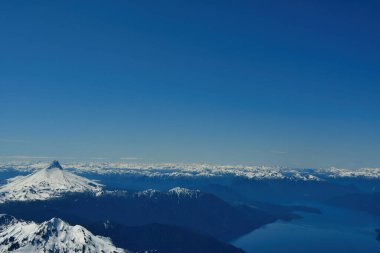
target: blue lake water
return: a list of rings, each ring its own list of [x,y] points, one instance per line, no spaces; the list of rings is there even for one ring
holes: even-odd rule
[[[232,244],[243,249],[248,253],[302,253],[318,253],[322,252],[327,253],[333,252],[356,253],[380,253],[380,241],[376,240],[375,228],[380,228],[380,218],[372,216],[366,213],[324,206],[317,206],[322,212],[322,214],[300,214],[305,218],[288,222],[280,221],[266,226],[250,233],[233,242]]]

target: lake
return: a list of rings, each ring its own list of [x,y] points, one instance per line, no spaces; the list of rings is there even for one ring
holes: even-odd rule
[[[318,205],[318,206],[313,205],[322,211],[322,214],[300,214],[305,218],[288,222],[281,221],[265,226],[246,235],[236,240],[232,244],[243,249],[248,253],[280,253],[284,252],[301,253],[318,253],[322,252],[327,253],[331,252],[368,253],[380,253],[380,241],[376,240],[375,228],[380,228],[380,218],[372,216],[366,213],[331,207]]]

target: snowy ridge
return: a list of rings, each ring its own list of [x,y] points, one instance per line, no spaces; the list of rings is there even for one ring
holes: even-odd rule
[[[90,192],[96,194],[100,194],[102,191],[102,185],[98,183],[64,170],[58,162],[54,161],[48,168],[42,169],[30,175],[16,177],[8,181],[8,183],[0,188],[0,203],[10,201],[44,200],[61,196],[65,193],[74,192]]]
[[[337,178],[353,178],[380,179],[380,168],[370,168],[350,169],[330,167],[331,168],[324,168],[306,169],[270,166],[238,165],[222,165],[202,164],[190,163],[192,164],[174,163],[141,163],[137,164],[120,162],[73,162],[65,164],[70,171],[79,174],[90,173],[104,175],[123,175],[133,177],[153,177],[176,178],[202,178],[227,177],[242,177],[254,180],[283,180],[314,181],[327,180]],[[33,172],[48,166],[47,162],[20,161],[6,162],[0,162],[0,167],[3,171],[10,170],[16,170],[22,172]]]
[[[58,218],[54,218],[40,224],[32,222],[20,221],[17,220],[11,216],[5,215],[8,220],[4,221],[2,217],[0,219],[2,221],[0,225],[0,253],[10,252],[25,253],[38,253],[42,252],[61,253],[81,252],[86,253],[126,253],[127,251],[115,247],[109,238],[94,235],[89,231],[83,227],[78,225],[72,226]]]
[[[169,195],[174,195],[178,197],[179,198],[187,197],[192,198],[197,198],[200,194],[201,192],[198,190],[192,190],[185,188],[180,187],[177,187],[170,189],[168,192]]]
[[[180,187],[176,187],[171,189],[166,192],[162,192],[158,190],[150,189],[145,190],[134,193],[134,196],[137,197],[156,198],[160,196],[166,196],[178,198],[197,198],[202,194],[200,190],[193,190],[185,188]]]

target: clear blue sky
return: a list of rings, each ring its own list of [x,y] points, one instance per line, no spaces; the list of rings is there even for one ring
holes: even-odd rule
[[[15,1],[0,1],[0,156],[74,157],[78,159],[136,157],[146,161],[165,161],[272,164],[305,167],[335,166],[350,167],[380,166],[380,1],[375,1],[176,1],[137,0],[113,1]]]

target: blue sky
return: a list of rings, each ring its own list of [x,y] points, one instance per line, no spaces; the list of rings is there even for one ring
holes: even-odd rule
[[[0,2],[0,157],[26,156],[89,159],[97,158],[118,159],[122,157],[141,158],[136,161],[163,161],[229,163],[247,163],[304,167],[380,167],[380,15],[380,1],[110,1],[15,1]]]

